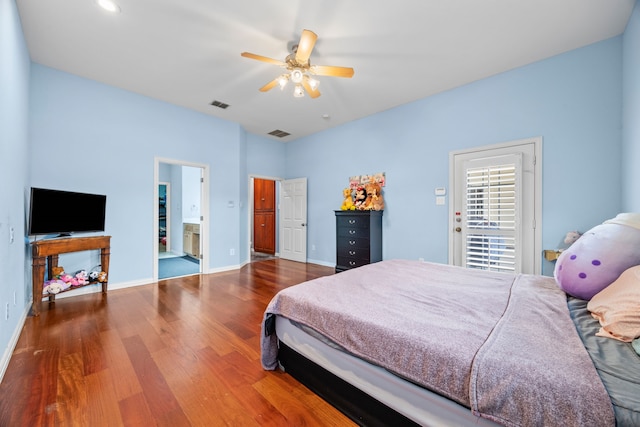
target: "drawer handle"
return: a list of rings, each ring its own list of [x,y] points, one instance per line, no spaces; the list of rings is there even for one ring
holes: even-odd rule
[[[356,255],[356,251],[349,251],[349,254],[353,256],[354,255]]]
[[[353,235],[356,234],[356,230],[349,230],[349,234]]]
[[[354,219],[350,219],[349,222],[349,224],[354,224],[358,221]]]
[[[349,261],[349,263],[351,266],[355,266],[356,264],[356,262],[354,261]]]
[[[356,243],[356,241],[352,240],[350,240],[349,243],[351,245],[355,245]]]

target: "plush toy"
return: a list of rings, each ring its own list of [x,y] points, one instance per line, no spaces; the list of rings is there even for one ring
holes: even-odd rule
[[[566,235],[564,241],[565,244],[570,246],[572,244],[579,239],[582,234],[580,232],[576,231],[569,231]]]
[[[48,281],[44,282],[43,290],[43,294],[56,294],[68,289],[71,286],[59,279],[48,280]]]
[[[89,284],[89,281],[88,276],[86,270],[80,270],[75,273],[75,278],[77,281],[79,286]]]
[[[101,283],[107,282],[107,276],[106,272],[102,271],[100,272],[99,272],[97,280]]]
[[[567,249],[562,252],[557,261],[554,272],[554,276],[558,284],[566,293],[585,300],[589,300],[596,294],[616,280],[626,269],[640,264],[640,213],[621,213],[614,218],[594,227],[586,232]]]
[[[362,210],[382,210],[384,207],[384,202],[381,195],[381,188],[379,184],[375,183],[370,183],[365,185],[366,198],[363,204]]]
[[[344,200],[341,207],[341,210],[351,210],[355,209],[355,205],[354,205],[352,196],[352,192],[350,188],[346,188],[343,190],[343,194]]]
[[[355,201],[354,205],[356,209],[361,210],[363,210],[366,197],[367,197],[366,192],[364,187],[360,186],[356,188]]]
[[[366,186],[367,195],[371,197],[371,209],[378,211],[384,209],[384,200],[381,192],[381,188],[380,184],[376,183],[371,183]]]
[[[75,287],[79,286],[78,280],[75,277],[65,273],[59,277],[59,280],[63,281],[64,283],[68,284],[73,287]]]
[[[52,267],[52,273],[53,277],[58,278],[65,273],[64,270],[64,268],[60,266],[54,266],[56,267]]]

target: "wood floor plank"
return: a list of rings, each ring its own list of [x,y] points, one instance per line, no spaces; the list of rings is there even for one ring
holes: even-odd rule
[[[146,399],[142,393],[138,393],[121,400],[118,402],[123,424],[129,427],[143,427],[151,424],[154,417],[151,411],[146,403]]]
[[[134,395],[141,393],[142,389],[122,341],[116,330],[108,330],[100,333],[100,337],[102,338],[104,355],[107,366],[112,377],[114,392],[114,397],[118,402]]]
[[[165,414],[170,414],[171,418],[178,419],[177,411],[180,407],[176,399],[168,385],[164,377],[156,365],[142,339],[138,336],[132,336],[123,339],[124,345],[143,390],[143,394],[152,413],[160,419],[164,419]],[[183,418],[186,420],[183,413]]]
[[[85,425],[89,422],[85,418],[85,413],[82,409],[88,406],[87,386],[84,373],[84,365],[82,359],[82,353],[78,352],[60,357],[59,370],[59,378],[57,383],[56,406],[55,414],[58,425]]]
[[[335,273],[333,268],[275,259],[250,264],[234,271],[164,280],[157,283],[131,288],[57,299],[55,303],[43,302],[40,316],[27,318],[0,387],[0,426],[202,426],[353,426],[347,418],[288,375],[279,371],[263,371],[260,364],[260,326],[265,308],[273,296],[281,289],[318,277]]]
[[[87,402],[85,407],[81,409],[83,417],[86,419],[86,424],[77,424],[75,425],[99,426],[97,425],[118,427],[124,425],[120,414],[118,401],[115,398],[114,384],[112,379],[113,377],[107,368],[95,373],[85,376]]]

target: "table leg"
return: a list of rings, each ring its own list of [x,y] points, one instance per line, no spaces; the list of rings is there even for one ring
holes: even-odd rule
[[[45,257],[34,257],[32,264],[32,290],[33,294],[32,299],[32,314],[35,316],[39,316],[40,312],[40,307],[42,303],[44,276]]]
[[[106,281],[102,283],[102,292],[105,293],[107,292],[107,286],[109,278],[109,273],[110,251],[110,247],[105,247],[107,248],[101,248],[101,269],[106,273],[107,277],[106,276]]]

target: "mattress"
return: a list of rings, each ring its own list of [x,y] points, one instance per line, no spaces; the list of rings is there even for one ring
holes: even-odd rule
[[[275,323],[278,339],[292,349],[311,361],[366,393],[375,399],[420,425],[439,426],[497,426],[492,421],[474,416],[468,408],[401,378],[384,369],[352,356],[317,336],[312,336],[286,318],[276,316]]]

